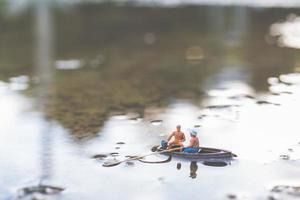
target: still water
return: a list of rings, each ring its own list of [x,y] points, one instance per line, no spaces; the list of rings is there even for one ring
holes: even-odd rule
[[[21,10],[5,9],[13,5],[1,3],[0,8],[0,153],[0,199],[144,199],[273,199],[296,199],[300,194],[299,188],[300,142],[298,119],[300,104],[300,53],[298,49],[299,29],[297,14],[300,9],[202,6],[155,7],[114,4],[29,4]],[[211,147],[227,149],[238,155],[234,160],[223,163],[200,162],[174,158],[169,162],[161,164],[148,164],[135,161],[108,168],[102,167],[103,162],[124,159],[128,156],[148,154],[151,148],[167,137],[177,124],[181,124],[184,132],[193,127],[198,130],[201,145]],[[40,183],[66,189],[60,193],[53,195],[35,193],[27,195],[21,192],[24,187],[36,186]],[[165,160],[166,156],[157,155],[146,158],[151,161]]]

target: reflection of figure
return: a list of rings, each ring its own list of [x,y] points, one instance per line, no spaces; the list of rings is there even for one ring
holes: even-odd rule
[[[177,168],[179,171],[181,168],[181,163],[177,163],[176,169]]]
[[[197,153],[199,150],[199,140],[197,136],[197,132],[195,130],[191,130],[190,133],[191,138],[188,146],[184,148],[184,152],[189,153]]]
[[[185,135],[182,131],[181,133],[181,126],[179,125],[176,126],[176,131],[175,131],[167,138],[168,142],[168,146],[170,147],[175,146],[182,146],[183,148],[183,143],[185,140]]]
[[[197,172],[196,174],[198,167],[197,162],[196,161],[192,161],[190,165],[190,177],[193,179],[197,177]]]

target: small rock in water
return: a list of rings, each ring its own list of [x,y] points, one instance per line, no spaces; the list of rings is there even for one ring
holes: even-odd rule
[[[259,100],[255,103],[263,105],[261,104],[269,104],[279,106],[282,104],[274,103],[262,100]]]
[[[159,177],[158,180],[162,182],[165,182],[165,178],[163,177]]]
[[[120,145],[124,145],[126,143],[124,142],[118,142],[115,144]]]
[[[113,152],[109,154],[112,156],[118,156],[120,154],[117,152]]]
[[[161,125],[163,121],[164,120],[153,120],[149,122],[151,123],[151,124],[155,126]]]
[[[202,119],[208,116],[205,114],[203,114],[199,116],[198,119]]]
[[[236,95],[228,97],[230,99],[239,100],[243,98],[245,99],[249,98],[247,99],[254,99],[256,98],[248,94],[239,94],[241,95]]]
[[[237,195],[233,194],[228,194],[227,197],[229,199],[237,199]]]
[[[281,155],[280,154],[280,158],[284,160],[289,160],[290,158],[290,156],[285,154]]]
[[[194,128],[199,128],[203,126],[200,125],[194,125]]]
[[[239,105],[209,105],[211,106],[207,106],[204,108],[211,109],[226,109],[234,107],[239,107]]]
[[[97,159],[103,159],[107,157],[107,155],[105,154],[97,154],[93,156],[92,157],[92,158]]]
[[[116,147],[114,148],[116,149],[120,149],[120,147],[118,146]]]
[[[266,198],[269,200],[276,200],[278,199],[271,195]]]
[[[289,152],[293,152],[294,150],[291,148],[288,149]]]
[[[271,95],[276,96],[280,96],[281,94],[280,93],[272,92]]]

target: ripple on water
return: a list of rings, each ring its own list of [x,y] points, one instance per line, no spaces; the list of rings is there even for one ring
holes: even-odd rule
[[[282,185],[276,185],[278,186],[274,186],[271,190],[271,194],[269,195],[269,199],[280,200],[286,200],[299,199],[300,195],[300,186],[296,186]]]
[[[134,118],[129,118],[129,122],[132,123],[137,123],[141,122],[143,118],[139,117],[132,117]]]
[[[163,120],[154,120],[150,121],[151,124],[155,126],[158,126],[162,124],[163,122]]]
[[[72,59],[68,60],[59,60],[55,61],[55,65],[56,69],[61,70],[73,70],[81,68],[83,66],[83,62],[81,60],[75,59]]]
[[[65,189],[61,187],[50,186],[48,185],[38,185],[36,186],[31,186],[22,188],[17,191],[17,194],[18,198],[22,198],[30,196],[32,199],[36,199],[35,197],[37,196],[42,197],[37,199],[47,199],[43,197],[46,195],[54,195],[60,193]]]
[[[283,83],[294,84],[300,84],[300,73],[291,73],[289,74],[283,74],[279,76],[280,81],[285,82]]]
[[[276,77],[269,77],[267,80],[267,82],[271,85],[275,85],[279,83],[279,79]]]
[[[230,109],[234,107],[240,107],[240,105],[238,105],[232,104],[234,105],[229,104],[226,104],[222,105],[212,105],[204,107],[207,109],[212,109],[210,110],[215,109]]]
[[[255,97],[249,94],[240,94],[236,95],[230,96],[227,98],[235,100],[250,99],[255,99]]]
[[[125,113],[119,113],[121,114],[116,114],[112,115],[112,118],[115,119],[119,120],[123,120],[127,119],[127,117]]]
[[[22,76],[12,77],[9,79],[9,87],[11,90],[18,91],[26,90],[29,86],[29,77],[25,75],[20,75]]]
[[[256,101],[256,104],[263,105],[272,105],[279,106],[282,104],[276,103],[275,103],[263,100],[260,100]]]

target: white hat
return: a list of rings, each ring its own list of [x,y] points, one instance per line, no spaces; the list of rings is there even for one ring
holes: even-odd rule
[[[197,131],[193,129],[190,129],[189,131],[192,136],[197,136]]]

